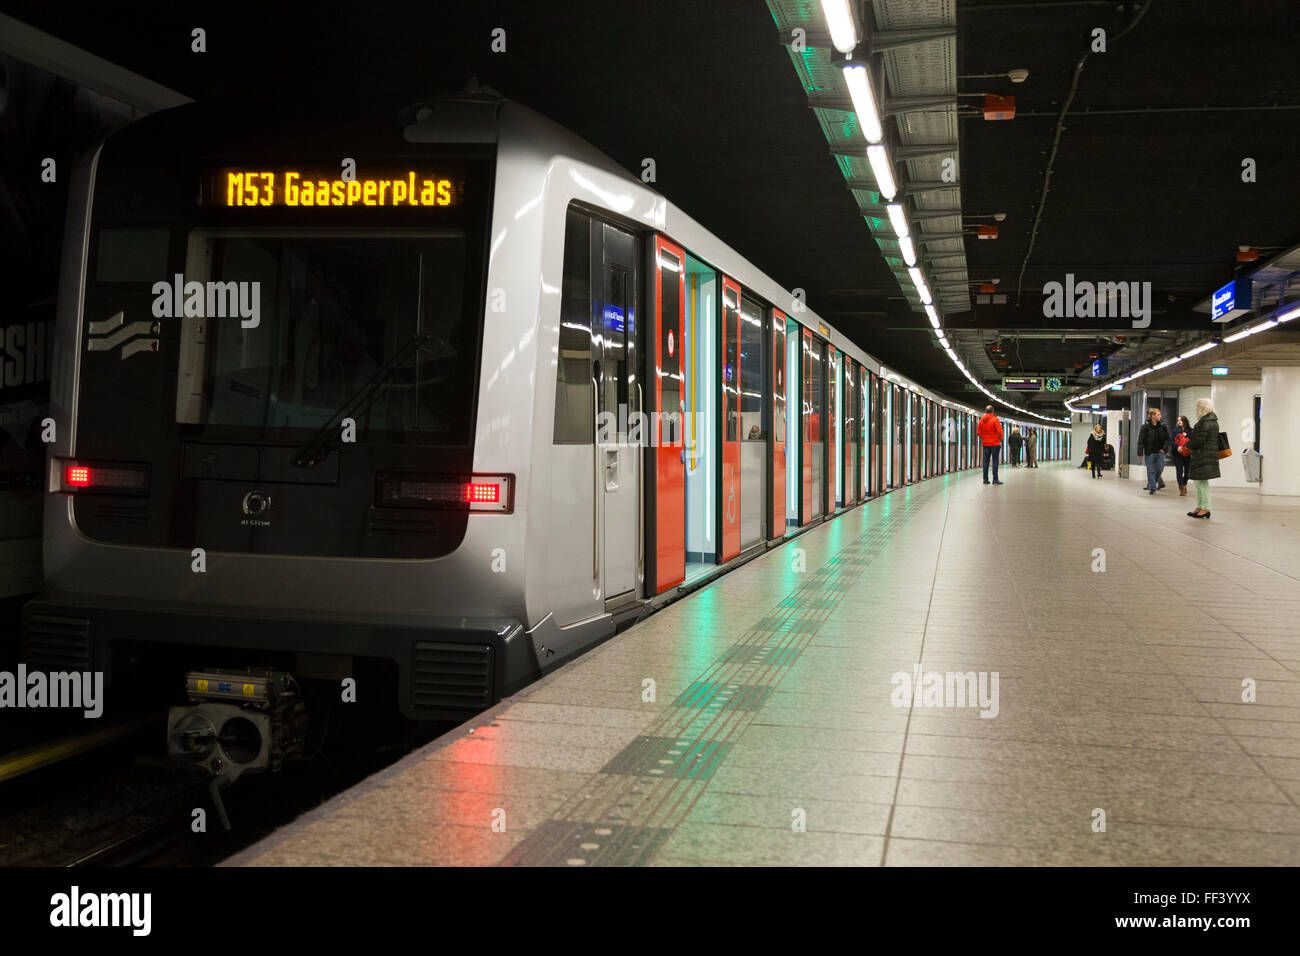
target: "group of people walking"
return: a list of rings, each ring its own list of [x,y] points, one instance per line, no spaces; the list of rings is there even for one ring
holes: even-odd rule
[[[1163,476],[1167,455],[1172,455],[1180,496],[1186,496],[1189,480],[1196,485],[1197,508],[1187,513],[1192,518],[1209,518],[1211,513],[1210,480],[1220,477],[1219,462],[1220,452],[1219,427],[1213,404],[1207,397],[1196,401],[1197,420],[1194,426],[1186,416],[1180,416],[1172,431],[1163,423],[1161,410],[1150,408],[1136,439],[1136,450],[1146,466],[1147,476],[1146,492],[1151,495],[1166,487]],[[1094,479],[1100,477],[1106,448],[1106,434],[1098,423],[1087,441],[1087,463],[1091,466]]]

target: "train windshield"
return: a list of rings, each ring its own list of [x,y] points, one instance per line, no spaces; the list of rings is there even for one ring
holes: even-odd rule
[[[297,441],[348,413],[354,416],[355,440],[466,446],[471,440],[478,326],[466,318],[462,297],[467,255],[465,234],[457,230],[340,232],[199,228],[189,233],[185,287],[166,291],[180,300],[181,329],[175,419],[190,435],[224,440]],[[202,307],[184,307],[201,295]]]

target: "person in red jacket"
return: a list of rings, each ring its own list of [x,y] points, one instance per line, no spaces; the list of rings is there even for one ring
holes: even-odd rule
[[[983,442],[983,474],[984,484],[989,484],[989,467],[992,462],[992,484],[1003,484],[998,478],[998,470],[1003,434],[1002,424],[993,411],[993,407],[988,405],[985,414],[977,424],[977,433]]]

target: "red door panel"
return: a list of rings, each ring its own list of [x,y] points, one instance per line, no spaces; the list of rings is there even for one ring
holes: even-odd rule
[[[773,308],[772,349],[773,358],[772,499],[773,503],[771,537],[778,538],[784,535],[786,523],[785,489],[786,485],[786,454],[785,441],[788,424],[785,372],[786,366],[786,314]]]
[[[728,277],[722,276],[722,347],[718,350],[721,361],[722,409],[721,501],[719,515],[721,521],[720,558],[725,561],[740,554],[741,504],[740,457],[740,353],[739,284]]]
[[[654,410],[661,413],[652,454],[654,483],[650,496],[654,514],[653,529],[654,539],[647,547],[654,556],[654,593],[661,593],[683,582],[685,563],[685,468],[682,458],[683,423],[681,417],[684,379],[681,358],[685,303],[684,250],[660,236],[655,236],[654,297],[648,354],[653,366],[651,391]]]

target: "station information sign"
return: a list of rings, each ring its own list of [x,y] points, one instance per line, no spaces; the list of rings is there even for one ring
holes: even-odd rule
[[[1236,279],[1217,289],[1212,298],[1212,321],[1218,323],[1226,322],[1251,311],[1251,295],[1252,287],[1250,279]]]
[[[1043,389],[1045,384],[1043,377],[1029,377],[1022,376],[1018,377],[1003,377],[1003,389],[1007,391],[1039,391]]]
[[[264,207],[363,208],[425,207],[432,208],[458,206],[464,198],[464,177],[441,174],[434,170],[418,170],[407,167],[367,167],[345,180],[338,168],[267,167],[221,168],[206,173],[200,187],[200,206],[243,208]]]

